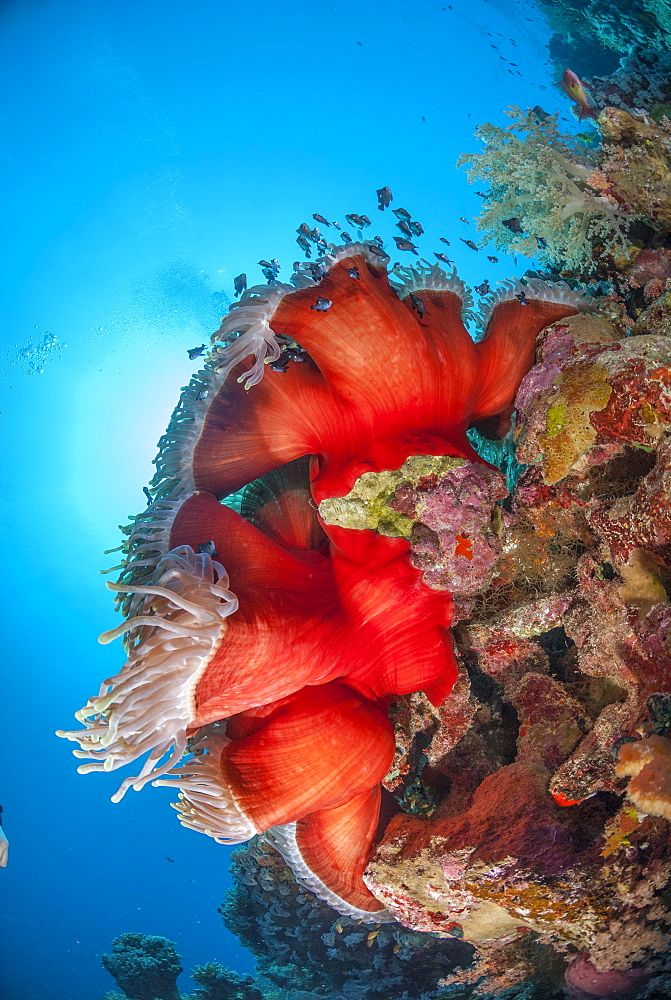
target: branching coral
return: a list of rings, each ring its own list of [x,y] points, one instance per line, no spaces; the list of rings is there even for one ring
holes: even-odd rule
[[[591,77],[592,95],[599,106],[610,106],[622,108],[629,111],[636,109],[648,111],[652,118],[660,118],[671,102],[671,53],[663,50],[652,50],[645,46],[634,48],[623,56],[616,71],[607,76]]]
[[[513,121],[507,128],[484,123],[474,133],[485,145],[484,152],[460,155],[456,165],[467,167],[469,182],[483,181],[491,185],[477,227],[501,250],[537,257],[566,268],[584,268],[587,272],[596,265],[592,247],[598,243],[605,252],[617,254],[626,250],[626,220],[616,202],[602,193],[591,182],[594,164],[584,149],[580,150],[576,142],[559,131],[556,116],[539,116],[535,111],[511,107],[506,113]]]

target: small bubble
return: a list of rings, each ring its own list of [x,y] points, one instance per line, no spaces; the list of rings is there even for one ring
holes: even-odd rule
[[[18,350],[15,360],[21,364],[27,374],[43,374],[45,370],[45,364],[55,355],[60,356],[59,352],[68,345],[61,343],[54,333],[47,331],[37,343],[29,343]]]

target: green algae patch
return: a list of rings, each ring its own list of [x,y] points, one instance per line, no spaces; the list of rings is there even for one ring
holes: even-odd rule
[[[546,437],[554,437],[565,429],[565,408],[562,402],[551,406],[548,411],[547,416],[547,424]]]
[[[319,512],[325,523],[353,529],[371,529],[387,536],[409,538],[415,520],[391,506],[391,502],[399,488],[406,485],[415,488],[425,481],[433,484],[448,471],[466,464],[466,459],[444,456],[417,455],[408,457],[399,470],[363,473],[356,481],[352,489],[346,496],[326,499],[319,505]]]
[[[568,475],[575,463],[596,442],[597,430],[590,421],[590,414],[605,409],[613,390],[608,381],[609,371],[599,363],[573,365],[562,373],[558,390],[547,412],[546,433],[539,435],[539,442],[543,452],[544,480],[547,485],[555,484]]]

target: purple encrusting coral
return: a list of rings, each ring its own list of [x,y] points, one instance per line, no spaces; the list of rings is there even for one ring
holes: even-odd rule
[[[390,507],[411,518],[416,522],[412,537],[413,564],[424,571],[424,580],[431,586],[447,588],[456,596],[469,596],[482,590],[487,584],[500,550],[498,540],[492,528],[491,517],[494,504],[507,495],[505,478],[498,470],[482,465],[468,462],[450,469],[434,480],[435,485],[423,479],[417,487],[405,486],[398,489],[389,503]]]

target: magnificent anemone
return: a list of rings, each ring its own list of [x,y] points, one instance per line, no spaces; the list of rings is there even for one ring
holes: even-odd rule
[[[453,608],[449,592],[430,589],[408,559],[408,540],[323,523],[316,510],[320,501],[346,495],[361,473],[398,469],[411,455],[453,456],[480,462],[467,439],[466,430],[475,424],[494,436],[507,431],[517,384],[533,363],[536,334],[546,325],[578,311],[581,299],[562,285],[508,283],[483,313],[484,337],[474,343],[461,317],[471,298],[457,276],[427,265],[386,274],[386,256],[375,246],[352,245],[324,261],[319,282],[300,274],[295,284],[251,288],[222,321],[206,366],[185,389],[159,447],[152,503],[128,528],[123,571],[116,589],[128,621],[102,639],[126,632],[129,660],[76,715],[85,730],[60,734],[79,743],[84,770],[117,768],[151,751],[138,776],[125,780],[114,799],[156,777],[180,787],[179,815],[184,824],[230,843],[266,831],[303,881],[341,911],[378,921],[385,913],[360,878],[379,823],[380,785],[393,755],[393,733],[386,714],[391,696],[423,690],[436,705],[448,695],[457,676],[449,631]],[[190,757],[176,766],[190,739]]]

